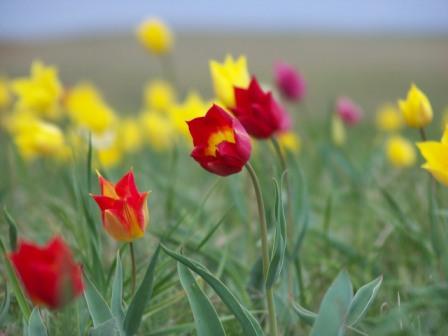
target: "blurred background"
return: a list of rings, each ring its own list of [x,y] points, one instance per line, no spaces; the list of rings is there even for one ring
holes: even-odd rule
[[[349,95],[361,104],[368,113],[373,112],[382,101],[394,101],[405,94],[411,82],[416,82],[430,98],[436,113],[446,105],[448,81],[448,1],[442,0],[311,1],[261,1],[257,0],[212,2],[204,0],[188,1],[139,1],[0,0],[0,75],[15,76],[28,73],[32,60],[39,59],[48,64],[57,65],[63,82],[69,84],[82,80],[90,80],[101,88],[107,100],[115,107],[124,112],[137,112],[141,105],[143,83],[163,75],[160,61],[149,54],[140,46],[135,37],[135,28],[143,19],[154,16],[162,18],[172,27],[176,38],[173,59],[182,92],[196,88],[206,97],[210,97],[212,92],[208,66],[209,59],[222,60],[226,53],[248,55],[250,72],[266,83],[272,80],[272,63],[281,59],[296,65],[305,76],[309,89],[308,105],[312,113],[320,116],[328,108],[331,98],[342,94]]]

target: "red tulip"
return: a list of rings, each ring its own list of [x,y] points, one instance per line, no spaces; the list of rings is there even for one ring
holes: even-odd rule
[[[290,128],[291,122],[290,118],[286,111],[279,105],[270,92],[263,92],[256,78],[252,78],[248,88],[234,87],[236,106],[231,110],[245,128],[249,134],[256,138],[268,138],[278,132],[284,131]]]
[[[107,180],[100,175],[98,176],[100,185],[101,195],[91,195],[99,207],[101,211],[103,225],[106,231],[115,239],[119,241],[129,242],[142,237],[149,222],[149,214],[147,204],[148,192],[139,192],[135,184],[133,171],[130,171],[124,175],[118,183],[114,184]]]
[[[194,148],[191,155],[203,168],[217,175],[224,176],[240,172],[243,167],[250,158],[251,148],[250,137],[244,128],[237,119],[233,117],[222,108],[214,104],[204,117],[200,117],[187,122],[189,127],[190,133],[193,139]]]
[[[57,236],[50,241],[46,246],[41,247],[30,242],[22,241],[19,244],[18,250],[10,254],[9,256],[23,285],[28,296],[36,306],[45,306],[51,309],[56,309],[60,308],[82,293],[84,289],[82,278],[81,266],[74,261],[71,251],[61,238]]]
[[[304,79],[300,73],[290,65],[286,63],[282,62],[278,62],[274,67],[274,73],[276,84],[283,96],[287,99],[293,101],[301,101],[305,97],[306,93],[306,83]]]
[[[346,97],[339,97],[336,103],[336,112],[344,122],[346,124],[349,126],[352,126],[356,124],[361,120],[362,116],[362,110],[360,106],[353,102],[350,98]]]

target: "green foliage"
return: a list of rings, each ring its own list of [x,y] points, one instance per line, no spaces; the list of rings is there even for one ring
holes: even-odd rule
[[[203,336],[214,335],[218,336],[225,335],[224,330],[217,313],[215,309],[207,297],[198,285],[188,268],[179,262],[178,263],[178,272],[181,283],[184,289],[187,293],[190,304],[195,321],[196,329],[198,336]]]

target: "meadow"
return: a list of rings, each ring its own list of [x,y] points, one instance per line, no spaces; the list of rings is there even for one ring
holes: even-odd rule
[[[0,332],[7,335],[444,335],[448,333],[448,276],[447,195],[443,167],[429,172],[420,167],[425,161],[415,143],[425,140],[439,141],[442,137],[448,79],[447,54],[448,46],[446,38],[306,36],[214,35],[198,34],[176,34],[174,48],[165,54],[144,50],[135,37],[123,36],[83,38],[64,41],[0,42],[0,72],[8,81],[27,76],[34,59],[56,68],[64,90],[56,100],[61,116],[38,116],[60,127],[64,154],[56,153],[50,136],[28,141],[27,126],[36,116],[21,115],[17,104],[21,95],[11,91],[11,100],[0,112],[0,203],[3,210],[0,228],[2,242]],[[292,139],[282,139],[282,130],[260,140],[253,137],[249,163],[244,162],[238,171],[227,176],[205,170],[190,156],[193,146],[185,121],[203,117],[219,96],[209,71],[209,59],[222,63],[227,54],[247,57],[247,68],[290,114]],[[56,235],[61,236],[82,268],[82,291],[56,291],[64,300],[52,307],[42,298],[32,298],[25,280],[14,267],[11,255],[23,239],[43,245]],[[136,218],[149,216],[141,233],[104,230],[106,225],[120,225],[107,221],[91,194],[119,198],[103,178],[114,183],[131,170],[139,192],[151,191],[147,199],[148,215],[138,212]],[[175,114],[168,132],[164,123],[148,124],[154,101],[144,95],[145,84],[155,79],[166,79],[176,93],[168,113]],[[405,99],[413,82],[423,91],[431,102],[433,118],[419,127],[409,127],[401,115],[397,100]],[[281,59],[297,68],[307,83],[305,97],[299,101],[285,99],[275,85],[273,63]],[[81,112],[67,102],[80,81],[91,81],[102,95],[98,105],[80,105]],[[99,127],[94,116],[106,110],[118,115],[109,126],[122,149],[119,154],[100,147],[110,138],[95,133]],[[336,99],[341,96],[349,96],[362,111],[354,122],[338,114]],[[391,103],[398,121],[387,128],[378,124],[378,111],[384,103]],[[391,151],[389,140],[398,134],[407,144]],[[203,98],[188,105],[185,98],[192,89]],[[126,131],[119,131],[117,124],[131,119],[137,122]],[[216,141],[239,143],[223,130]],[[259,180],[262,196],[254,189],[254,171]],[[125,215],[123,222],[135,224],[133,215]],[[267,223],[266,236],[263,232],[263,216]],[[61,283],[73,281],[69,275]]]

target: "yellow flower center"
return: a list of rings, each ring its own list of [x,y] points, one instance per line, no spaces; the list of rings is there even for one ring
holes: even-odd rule
[[[226,141],[231,143],[235,143],[235,136],[233,130],[230,128],[224,128],[219,130],[210,136],[208,141],[208,145],[204,153],[208,156],[216,156],[217,146],[222,143]]]

